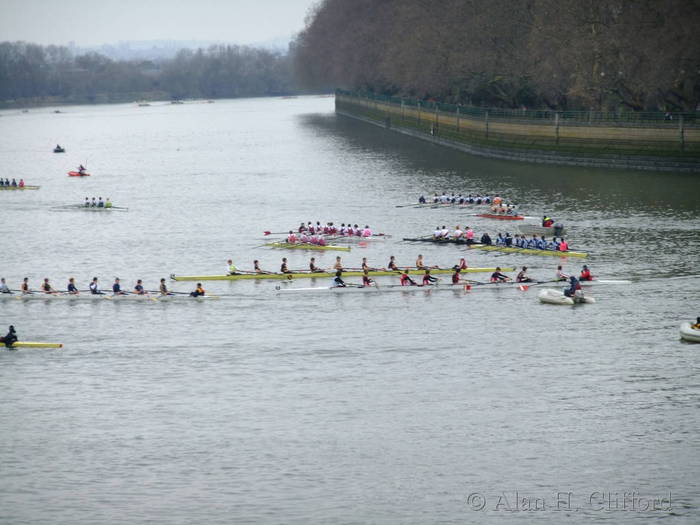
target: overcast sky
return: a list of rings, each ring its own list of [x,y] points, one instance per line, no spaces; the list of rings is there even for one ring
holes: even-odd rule
[[[187,40],[220,41],[244,44],[251,44],[289,36],[303,28],[305,15],[318,0],[60,0],[0,0],[0,41],[22,40],[42,44],[64,45],[71,41],[80,46],[90,46],[127,40]]]

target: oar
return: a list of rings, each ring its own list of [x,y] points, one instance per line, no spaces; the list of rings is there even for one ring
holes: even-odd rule
[[[271,235],[285,235],[289,233],[289,231],[283,232],[275,232],[265,231],[262,233],[266,236]]]

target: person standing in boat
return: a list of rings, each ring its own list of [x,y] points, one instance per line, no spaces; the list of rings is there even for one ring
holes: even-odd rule
[[[9,330],[6,336],[0,338],[0,343],[4,343],[7,348],[13,347],[12,346],[18,339],[14,326],[10,324]]]

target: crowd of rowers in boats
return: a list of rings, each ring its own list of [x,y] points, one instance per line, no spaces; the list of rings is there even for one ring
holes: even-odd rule
[[[339,228],[333,222],[329,222],[322,226],[319,220],[314,226],[310,220],[307,224],[301,223],[297,231],[289,230],[288,234],[286,238],[286,242],[291,244],[300,243],[306,243],[322,245],[326,245],[326,240],[323,236],[338,237],[352,237],[369,238],[375,235],[369,226],[365,224],[364,228],[359,227],[358,224],[349,224],[342,223]]]
[[[533,249],[559,251],[569,251],[569,246],[563,237],[558,238],[553,236],[548,242],[544,236],[537,237],[534,233],[532,238],[528,239],[524,234],[512,236],[507,231],[505,234],[499,233],[494,241],[488,233],[484,233],[477,241],[473,230],[467,225],[463,231],[458,224],[451,232],[445,225],[436,227],[432,237],[436,241],[448,241],[463,242],[467,244],[477,244]]]
[[[477,194],[473,195],[471,194],[464,196],[461,194],[456,195],[453,193],[450,195],[443,193],[439,196],[436,192],[432,198],[432,204],[474,204],[478,205],[485,204],[492,204],[499,206],[504,204],[503,199],[497,194],[492,197],[490,196]],[[425,196],[421,195],[418,200],[418,204],[427,204],[428,200]]]
[[[91,201],[88,197],[85,197],[85,202],[80,206],[84,207],[111,208],[113,205],[108,197],[104,202],[100,196],[97,200],[93,196]]]
[[[25,183],[23,179],[20,179],[18,183],[14,177],[11,181],[7,178],[4,179],[0,178],[0,187],[25,187]]]
[[[66,290],[58,290],[54,289],[48,278],[45,277],[38,290],[31,289],[29,285],[29,280],[26,276],[22,281],[19,290],[10,289],[6,283],[5,278],[0,278],[0,294],[13,294],[17,292],[23,295],[38,293],[41,294],[63,294],[78,295],[81,293],[86,293],[96,295],[106,295],[109,293],[100,289],[98,277],[94,277],[86,290],[79,290],[73,277],[69,278],[66,288]],[[146,290],[143,285],[143,281],[138,279],[132,291],[122,289],[120,278],[115,278],[111,288],[112,295],[146,295],[155,294],[160,296],[173,295],[176,293],[168,290],[165,279],[160,278],[160,285],[158,290]],[[201,283],[197,283],[197,288],[192,292],[188,294],[194,297],[205,296],[205,291],[202,287]]]

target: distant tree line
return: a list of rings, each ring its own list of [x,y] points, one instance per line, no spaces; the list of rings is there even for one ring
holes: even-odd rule
[[[700,102],[700,3],[696,0],[469,0],[443,0],[434,3],[423,0],[323,0],[309,16],[306,27],[293,44],[297,74],[306,86],[332,85],[345,89],[455,103],[513,108],[536,107],[559,109],[694,111]]]
[[[284,54],[263,49],[241,46],[213,46],[206,49],[180,51],[174,59],[161,61],[116,61],[96,53],[88,53],[74,56],[67,47],[45,46],[22,42],[1,42],[0,47],[0,102],[32,102],[39,103],[43,100],[74,102],[101,102],[135,100],[141,98],[218,98],[285,95],[297,92],[294,84],[290,58]]]

